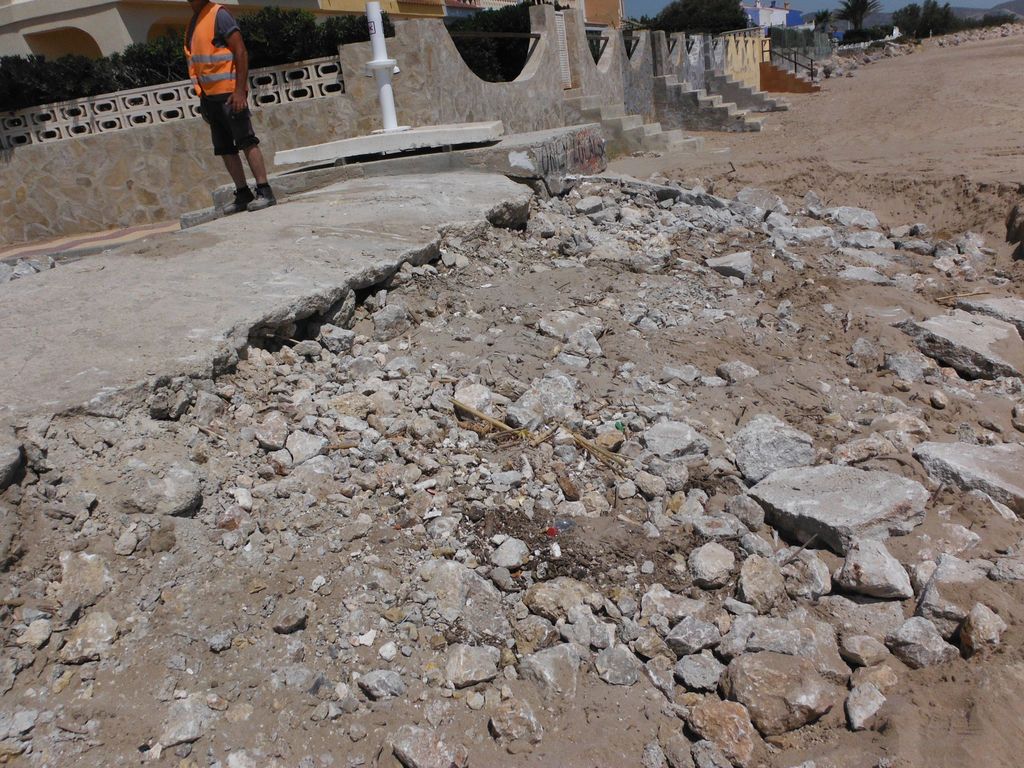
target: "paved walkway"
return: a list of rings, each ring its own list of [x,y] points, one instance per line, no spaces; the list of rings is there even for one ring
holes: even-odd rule
[[[33,413],[67,410],[93,401],[92,410],[101,410],[108,395],[140,391],[158,375],[210,375],[218,363],[231,360],[253,330],[322,312],[349,289],[376,284],[408,260],[433,254],[440,226],[482,220],[498,207],[528,202],[531,192],[498,174],[459,172],[348,181],[302,195],[259,214],[239,214],[137,246],[86,258],[0,287],[0,419],[21,420]]]
[[[125,245],[159,234],[174,232],[181,228],[176,220],[169,222],[160,222],[98,232],[72,235],[64,237],[5,247],[0,247],[0,261],[12,263],[19,259],[28,259],[49,256],[59,259],[74,258]]]

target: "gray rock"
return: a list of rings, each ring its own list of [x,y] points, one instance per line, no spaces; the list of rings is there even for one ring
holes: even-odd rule
[[[574,208],[575,212],[584,215],[588,215],[596,213],[600,211],[604,208],[604,200],[598,196],[588,196],[581,199],[575,203]]]
[[[748,279],[753,273],[753,260],[751,251],[742,251],[726,255],[707,258],[706,265],[711,269],[726,277],[736,277],[743,280]]]
[[[893,372],[897,378],[910,382],[923,382],[926,376],[932,375],[938,371],[932,360],[917,351],[896,353],[885,353],[883,365],[884,369]]]
[[[553,421],[574,422],[576,418],[575,407],[579,398],[577,386],[573,378],[559,371],[551,371],[542,378],[534,380],[528,390],[514,403],[506,409],[506,422],[513,427],[535,430],[543,425]]]
[[[691,752],[693,764],[696,768],[732,768],[732,764],[721,748],[716,744],[709,740],[704,740],[696,742],[692,745]]]
[[[886,637],[886,643],[893,654],[911,668],[917,669],[951,661],[959,656],[955,647],[945,642],[933,623],[922,617],[916,616],[906,620],[896,631]]]
[[[667,764],[667,759],[660,745],[656,742],[649,742],[644,747],[641,757],[640,764],[641,768],[666,768]]]
[[[359,688],[373,701],[399,696],[405,693],[406,687],[399,674],[391,670],[380,669],[369,672],[361,676],[358,681]]]
[[[750,187],[744,187],[736,196],[736,200],[742,203],[756,207],[768,212],[776,212],[782,214],[788,214],[789,210],[780,196],[768,190]]]
[[[113,583],[106,559],[97,554],[85,552],[71,552],[65,551],[58,556],[61,567],[61,580],[59,594],[61,602],[66,605],[77,605],[81,607],[89,607],[109,591]]]
[[[858,227],[871,230],[879,228],[879,222],[877,216],[871,211],[857,207],[841,206],[825,210],[825,217],[844,227]]]
[[[501,744],[507,744],[517,741],[524,741],[534,744],[539,743],[543,737],[543,729],[529,704],[525,701],[518,699],[510,699],[500,703],[492,713],[489,722],[489,729],[494,738]]]
[[[222,630],[209,637],[207,641],[208,648],[214,653],[219,653],[227,650],[231,648],[235,632],[232,630]]]
[[[838,595],[828,595],[821,598],[818,604],[823,613],[840,634],[867,635],[881,640],[897,629],[904,622],[904,615],[900,604],[892,602],[881,603],[875,602],[859,603]]]
[[[661,583],[654,583],[644,594],[641,599],[641,617],[648,620],[655,615],[662,616],[671,624],[675,624],[684,617],[698,614],[706,606],[703,601],[692,599],[669,591]]]
[[[764,525],[764,509],[753,499],[747,495],[738,495],[729,498],[725,507],[725,511],[736,518],[751,531],[756,531]]]
[[[531,554],[528,546],[522,540],[509,536],[491,555],[491,562],[496,566],[514,570],[519,568],[530,560]]]
[[[635,656],[628,648],[621,644],[605,649],[598,653],[594,663],[599,676],[605,682],[612,685],[631,686],[639,680],[639,666]]]
[[[470,762],[468,752],[463,745],[449,745],[437,732],[417,726],[408,724],[402,726],[387,739],[393,754],[404,768],[466,768]]]
[[[704,588],[713,589],[726,585],[735,566],[735,557],[731,551],[716,542],[710,542],[691,552],[688,561],[688,567],[696,585]]]
[[[502,610],[500,594],[492,584],[462,564],[448,560],[436,559],[426,562],[419,570],[419,576],[426,583],[424,588],[436,595],[438,609],[445,621],[462,628],[470,639],[477,641],[504,640],[511,636],[511,628]]]
[[[315,435],[301,430],[297,430],[289,435],[286,442],[286,447],[292,458],[293,465],[299,465],[314,457],[322,454],[327,448],[328,440],[320,435]]]
[[[599,607],[603,605],[603,597],[587,584],[568,577],[558,577],[549,581],[534,583],[523,596],[523,602],[532,612],[552,621],[566,618],[571,610],[584,606]]]
[[[914,456],[926,469],[930,478],[938,482],[954,485],[962,489],[982,491],[1019,514],[1024,514],[1024,446],[1019,443],[1005,443],[992,446],[986,446],[963,443],[948,443],[926,442],[914,448]]]
[[[886,698],[873,683],[864,683],[853,688],[846,697],[845,710],[850,730],[857,731],[866,729],[870,721],[885,703]]]
[[[270,411],[263,420],[254,430],[257,441],[262,448],[269,451],[275,451],[284,448],[289,434],[289,427],[287,418],[280,411]]]
[[[412,321],[406,308],[398,303],[391,303],[371,315],[374,326],[374,338],[379,341],[387,341],[395,338],[407,332],[412,327]]]
[[[40,618],[30,622],[24,633],[19,636],[16,641],[18,645],[26,646],[37,650],[45,646],[52,634],[52,624],[48,619]]]
[[[23,455],[21,442],[17,440],[12,430],[0,428],[0,492],[8,487],[18,475],[23,463]]]
[[[491,680],[497,676],[500,653],[498,649],[490,646],[471,646],[463,644],[450,645],[445,669],[447,680],[456,688],[462,688]]]
[[[736,384],[755,377],[761,374],[757,369],[741,361],[736,360],[721,364],[716,367],[716,374],[731,384]]]
[[[838,278],[852,282],[862,282],[874,285],[890,285],[894,281],[873,267],[867,266],[846,266],[838,274]]]
[[[785,581],[786,591],[789,596],[795,599],[800,598],[815,600],[831,591],[831,575],[826,564],[812,551],[787,548],[775,553],[776,562],[782,564],[780,568]]]
[[[665,637],[665,642],[677,657],[687,656],[717,646],[721,639],[721,634],[715,625],[692,616],[687,616],[677,623]]]
[[[685,656],[676,663],[674,670],[674,677],[689,690],[703,692],[717,690],[718,685],[725,668],[708,650],[697,654]]]
[[[835,233],[832,228],[825,226],[799,227],[790,226],[777,226],[772,231],[775,236],[788,243],[809,243],[821,240],[828,240],[833,238]]]
[[[848,591],[884,599],[907,599],[914,596],[909,574],[898,560],[890,554],[882,542],[869,539],[857,539],[847,551],[846,560],[836,576],[836,583]]]
[[[669,768],[695,768],[691,752],[691,742],[681,731],[677,731],[661,740],[661,745],[668,764]]]
[[[280,634],[290,634],[305,628],[308,618],[312,603],[304,598],[290,598],[281,605],[275,614],[272,626],[274,632]]]
[[[883,360],[881,351],[875,343],[866,337],[858,337],[852,346],[850,354],[846,358],[848,364],[853,367],[869,371],[877,370],[880,360]]]
[[[990,316],[1015,326],[1023,339],[1024,337],[1024,299],[1013,297],[1001,297],[997,298],[981,297],[972,297],[957,299],[957,307],[972,313]]]
[[[493,415],[494,393],[485,385],[478,383],[461,383],[455,387],[454,398],[458,401],[488,415]]]
[[[1006,622],[997,614],[982,603],[975,603],[966,617],[960,629],[960,641],[966,655],[971,656],[979,652],[992,649],[999,645],[1003,633],[1008,628]]]
[[[748,482],[755,483],[779,469],[808,466],[814,462],[815,453],[811,436],[790,426],[773,416],[766,414],[759,414],[753,418],[728,441],[735,454],[737,465]]]
[[[133,492],[127,503],[131,510],[145,514],[176,516],[192,516],[198,509],[202,501],[201,486],[198,467],[190,462],[171,465],[162,471],[158,471],[138,461],[130,465],[127,471],[127,484]]]
[[[918,483],[885,471],[864,471],[844,466],[826,465],[814,467],[777,470],[753,487],[749,493],[764,506],[768,522],[782,532],[804,544],[812,539],[843,555],[856,538],[884,538],[893,533],[906,533],[922,521],[930,493]]]
[[[845,247],[864,249],[893,249],[895,244],[881,233],[874,231],[859,231],[849,233],[844,236],[841,241],[841,245]]]
[[[323,351],[323,347],[317,342],[313,340],[303,340],[294,344],[291,349],[294,354],[309,359],[316,359],[320,357]]]
[[[600,336],[604,329],[604,324],[599,318],[586,316],[580,313],[570,310],[557,310],[543,314],[538,323],[538,329],[543,333],[562,342],[567,342],[580,331],[588,331],[595,337]]]
[[[744,561],[741,567],[738,583],[737,597],[744,602],[750,604],[760,613],[768,613],[786,594],[785,583],[779,566],[771,560],[757,555],[752,555]]]
[[[525,678],[538,684],[546,698],[570,701],[575,698],[578,681],[578,676],[581,660],[579,653],[572,644],[561,644],[532,654],[523,658],[519,665],[520,674]]]
[[[319,338],[322,346],[334,354],[340,356],[350,353],[352,349],[356,335],[354,331],[329,324],[325,324],[320,327],[320,334]]]
[[[911,337],[920,351],[943,364],[954,368],[963,376],[970,379],[982,378],[987,379],[1010,376],[1017,377],[1024,376],[1024,343],[1015,326],[995,318],[970,314],[961,310],[955,310],[950,314],[937,316],[921,322],[907,320],[897,326]]]
[[[740,656],[730,661],[722,680],[722,691],[725,696],[746,706],[754,725],[765,736],[778,735],[815,721],[830,710],[838,702],[840,691],[821,677],[810,662],[802,658],[770,652],[760,652]]]
[[[197,741],[203,734],[212,713],[206,704],[205,697],[199,694],[191,694],[186,698],[174,701],[170,706],[161,728],[161,733],[157,741],[161,746],[165,748]]]
[[[710,446],[708,440],[701,435],[688,424],[684,422],[664,421],[656,424],[645,431],[642,437],[645,446],[660,459],[667,460],[686,458],[695,458],[708,453]]]
[[[848,634],[843,637],[840,648],[840,653],[844,660],[856,666],[871,666],[886,660],[890,655],[888,649],[879,639],[866,635],[856,635]]]

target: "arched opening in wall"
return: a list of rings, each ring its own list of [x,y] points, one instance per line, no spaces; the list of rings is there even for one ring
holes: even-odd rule
[[[78,28],[67,27],[43,32],[26,34],[25,39],[34,54],[43,56],[49,59],[54,59],[67,55],[79,55],[98,60],[102,55],[101,50],[95,39],[88,33]]]
[[[538,38],[531,34],[530,21],[530,4],[522,3],[494,10],[485,10],[468,17],[456,19],[446,26],[459,53],[470,70],[480,79],[490,82],[510,82],[515,80],[523,70],[536,44]]]
[[[147,42],[152,42],[159,39],[170,36],[183,39],[188,22],[187,18],[164,18],[155,22],[150,28],[147,34]]]

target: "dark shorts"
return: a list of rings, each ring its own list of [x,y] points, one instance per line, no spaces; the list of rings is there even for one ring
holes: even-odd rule
[[[240,112],[232,113],[227,104],[227,96],[220,98],[200,98],[200,109],[204,120],[210,125],[214,154],[219,156],[236,154],[240,151],[259,144],[259,140],[255,135],[252,124],[250,110],[246,108]]]

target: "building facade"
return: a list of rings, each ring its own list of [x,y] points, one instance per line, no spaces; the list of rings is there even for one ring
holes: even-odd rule
[[[132,43],[150,41],[168,33],[182,33],[192,15],[185,0],[0,0],[0,55],[43,55],[51,59],[73,53],[95,58],[119,52]],[[307,10],[320,17],[343,13],[360,14],[365,12],[365,0],[271,0],[267,2],[220,0],[236,16],[268,6]],[[435,18],[445,16],[444,0],[381,0],[382,9],[394,18]]]

